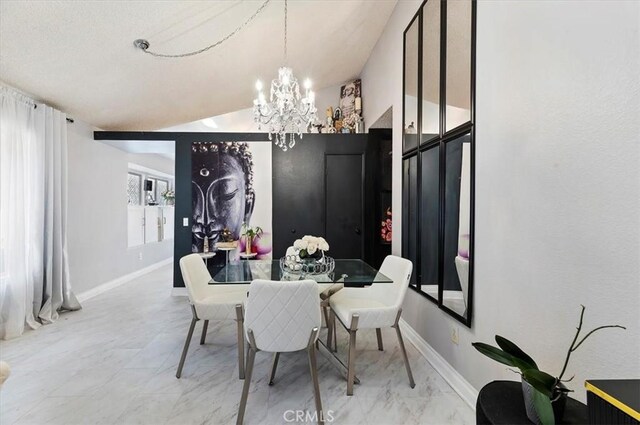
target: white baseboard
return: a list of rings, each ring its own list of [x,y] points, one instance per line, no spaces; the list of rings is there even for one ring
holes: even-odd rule
[[[129,282],[138,277],[142,276],[166,265],[173,263],[173,257],[171,257],[151,265],[115,279],[104,283],[84,292],[77,294],[78,301],[82,302]]]
[[[188,296],[187,290],[186,287],[173,287],[172,290],[171,295],[174,296],[184,296],[184,297]]]
[[[406,337],[432,366],[445,380],[464,401],[475,411],[477,396],[478,398],[478,391],[432,347],[402,318],[399,323],[402,331]]]

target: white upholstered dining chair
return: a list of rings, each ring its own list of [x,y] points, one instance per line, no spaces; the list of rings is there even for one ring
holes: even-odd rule
[[[190,254],[180,259],[180,269],[187,289],[193,315],[177,371],[176,377],[180,378],[196,322],[200,320],[204,320],[200,344],[205,343],[208,324],[210,320],[218,321],[233,320],[237,321],[239,379],[244,379],[244,348],[243,325],[243,304],[246,299],[248,285],[210,285],[211,276],[199,254]]]
[[[411,388],[415,387],[414,381],[400,329],[398,324],[401,314],[401,308],[409,283],[413,266],[410,261],[396,256],[389,255],[385,259],[379,272],[391,279],[394,283],[378,283],[366,288],[345,288],[330,297],[330,308],[331,306],[329,329],[334,326],[336,317],[350,334],[347,371],[347,395],[352,395],[355,375],[356,331],[363,329],[376,329],[379,350],[383,351],[381,328],[388,327],[395,328],[410,383]],[[329,337],[328,345],[332,344]]]
[[[246,372],[237,419],[237,424],[243,423],[256,353],[258,351],[274,352],[269,384],[273,386],[280,353],[307,350],[314,392],[317,418],[319,423],[324,423],[316,362],[316,343],[321,325],[321,314],[318,285],[314,280],[286,281],[255,280],[250,284],[248,298],[246,302],[245,327],[246,337],[249,345],[247,359]]]

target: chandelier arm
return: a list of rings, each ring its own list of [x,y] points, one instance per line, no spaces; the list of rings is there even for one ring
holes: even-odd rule
[[[257,9],[255,13],[233,31],[218,41],[201,49],[186,53],[180,54],[166,54],[150,51],[148,49],[150,45],[148,41],[140,39],[134,41],[134,45],[142,50],[143,52],[156,57],[173,58],[179,58],[193,56],[203,53],[221,44],[231,38],[256,18],[259,13],[266,7],[271,0],[265,0],[261,6]]]

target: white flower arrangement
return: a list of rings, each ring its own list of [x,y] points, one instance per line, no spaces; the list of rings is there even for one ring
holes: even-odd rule
[[[329,245],[325,239],[321,237],[307,235],[300,239],[294,241],[293,247],[297,250],[301,258],[310,257],[317,257],[322,256],[325,252],[329,250]]]
[[[173,190],[167,189],[161,193],[161,196],[166,200],[171,200],[175,199],[175,191]]]

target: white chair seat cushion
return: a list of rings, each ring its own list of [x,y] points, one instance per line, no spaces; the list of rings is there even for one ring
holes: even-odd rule
[[[208,296],[195,302],[194,305],[199,319],[204,320],[234,320],[237,318],[236,311],[236,305],[243,304],[246,300],[246,291],[239,291],[231,292],[225,290],[221,292],[215,291],[207,291],[212,293]]]
[[[345,326],[350,327],[353,314],[359,315],[357,329],[389,327],[393,325],[397,316],[398,308],[394,306],[389,306],[379,301],[367,297],[367,288],[344,288],[329,298],[331,307],[339,319]]]

